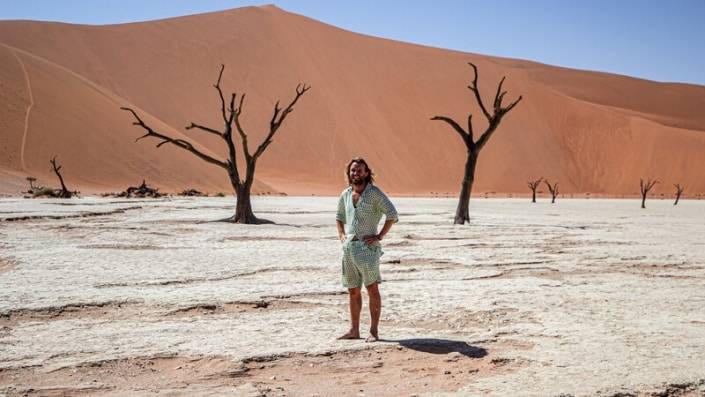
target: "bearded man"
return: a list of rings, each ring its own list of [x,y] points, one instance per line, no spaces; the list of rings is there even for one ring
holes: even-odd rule
[[[348,289],[351,326],[348,332],[337,339],[356,339],[360,337],[359,326],[362,303],[361,289],[363,284],[368,292],[371,323],[367,342],[374,342],[380,339],[378,329],[382,306],[379,285],[382,281],[379,269],[379,261],[382,251],[380,243],[398,219],[397,211],[389,199],[373,182],[372,170],[363,158],[354,158],[347,164],[346,173],[349,185],[341,194],[337,207],[336,221],[339,238],[342,244],[342,285]],[[386,220],[380,232],[376,231],[383,214]]]

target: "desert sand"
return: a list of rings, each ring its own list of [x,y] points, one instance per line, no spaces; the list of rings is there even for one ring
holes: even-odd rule
[[[307,82],[313,89],[303,98],[258,164],[256,192],[285,193],[291,195],[338,194],[344,161],[354,156],[366,157],[389,192],[402,195],[428,195],[458,192],[466,151],[454,132],[442,123],[428,120],[439,113],[464,122],[468,112],[474,113],[475,131],[482,131],[486,125],[466,86],[471,78],[468,60],[479,65],[481,90],[489,101],[501,76],[506,76],[507,100],[523,95],[524,101],[507,116],[480,158],[475,187],[475,193],[526,193],[526,181],[542,176],[560,184],[563,193],[616,196],[638,196],[640,177],[660,180],[653,193],[672,194],[675,182],[686,186],[686,197],[705,194],[702,154],[705,150],[705,86],[656,82],[603,73],[568,69],[533,62],[432,48],[352,33],[272,6],[263,6],[139,23],[99,26],[27,21],[0,21],[0,193],[16,194],[26,175],[36,176],[40,183],[56,185],[47,161],[55,154],[63,165],[68,187],[86,192],[120,191],[145,179],[165,191],[180,191],[190,188],[211,192],[232,192],[225,172],[173,147],[155,148],[156,141],[133,142],[143,133],[119,106],[131,106],[156,128],[179,138],[192,139],[199,149],[222,158],[226,152],[219,138],[184,129],[191,121],[220,129],[219,100],[213,86],[221,63],[227,65],[222,83],[227,92],[247,93],[243,122],[253,142],[264,138],[275,100],[289,100],[298,82]]]
[[[339,245],[333,225],[335,198],[255,197],[255,213],[277,224],[252,226],[214,222],[233,214],[233,198],[130,200],[91,198],[64,200],[0,199],[0,396],[228,395],[243,396],[699,396],[705,394],[705,297],[704,201],[684,200],[675,208],[670,200],[647,200],[647,210],[640,210],[638,200],[561,200],[553,206],[543,197],[535,205],[524,199],[474,199],[470,206],[471,226],[453,226],[454,199],[395,198],[401,219],[384,242],[381,343],[335,340],[347,327],[347,298],[340,284]],[[363,332],[369,317],[364,306]]]

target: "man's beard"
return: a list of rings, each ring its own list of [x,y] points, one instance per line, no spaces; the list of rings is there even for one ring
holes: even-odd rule
[[[357,186],[362,185],[365,183],[365,179],[361,178],[353,178],[352,180],[352,184]]]

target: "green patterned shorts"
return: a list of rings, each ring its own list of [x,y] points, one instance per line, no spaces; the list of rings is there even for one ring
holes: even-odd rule
[[[367,286],[374,283],[381,283],[382,281],[379,269],[379,259],[382,254],[381,246],[378,243],[367,246],[363,241],[355,240],[343,242],[342,273],[342,285],[346,288],[357,288],[363,285]]]

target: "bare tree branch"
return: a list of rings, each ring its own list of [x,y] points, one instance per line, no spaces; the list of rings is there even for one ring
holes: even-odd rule
[[[641,191],[642,194],[646,194],[656,185],[654,184],[661,183],[659,182],[661,181],[648,179],[645,184],[644,179],[640,179],[640,183]]]
[[[213,87],[217,89],[221,103],[221,113],[223,120],[227,125],[228,122],[228,118],[226,114],[225,100],[220,84],[222,77],[224,69],[224,64],[221,64],[221,68],[219,74],[216,84]]]
[[[272,117],[270,121],[270,130],[276,123],[277,118],[279,114],[279,113],[281,110],[279,107],[280,102],[278,99],[275,104]]]
[[[230,101],[228,110],[230,114],[227,122],[230,126],[232,123],[233,119],[235,115],[236,109],[234,108],[234,104],[236,97],[237,93],[232,93],[231,95],[231,99]]]
[[[237,158],[235,145],[233,141],[232,133],[232,129],[230,125],[228,125],[224,134],[224,138],[226,142],[228,149],[228,153],[227,168],[231,181],[231,183],[235,185],[236,188],[238,188],[244,183],[241,181],[237,162]],[[250,169],[246,169],[246,173],[248,173]],[[248,160],[248,166],[249,164],[249,157]]]
[[[478,149],[479,150],[480,150],[486,145],[495,129],[496,128],[488,128],[480,137],[477,141],[476,145]]]
[[[222,138],[222,134],[220,131],[201,125],[191,122],[191,124],[190,125],[185,127],[186,130],[195,129],[193,128],[199,129],[204,131],[218,136]]]
[[[522,99],[524,97],[520,96],[519,96],[517,100],[516,100],[507,107],[506,108],[502,108],[502,114],[505,114],[512,110]]]
[[[241,115],[243,107],[245,95],[244,92],[240,97],[239,106],[233,111],[234,117],[234,121],[237,131],[240,136],[244,154],[247,162],[249,162],[251,158],[248,145],[248,137],[243,128],[240,122],[239,116]]]
[[[228,171],[231,176],[231,180],[236,186],[240,186],[242,183],[239,172],[237,161],[236,149],[232,134],[232,125],[235,118],[239,116],[235,108],[236,93],[232,93],[229,103],[228,109],[229,115],[225,121],[225,130],[223,134],[224,139],[228,148],[229,156],[227,161],[228,167]],[[249,167],[249,154],[245,152],[248,162],[248,169]]]
[[[430,119],[435,120],[443,121],[449,124],[460,136],[467,146],[469,139],[469,134],[465,131],[463,129],[456,121],[449,117],[443,116],[435,116]],[[470,124],[471,115],[469,116],[468,123]]]
[[[477,101],[483,113],[487,119],[491,122],[492,118],[483,103],[477,84],[478,77],[478,73],[476,65],[471,62],[467,63],[473,68],[474,74],[473,81],[468,87],[474,94]]]
[[[274,135],[289,113],[293,112],[293,108],[301,96],[305,94],[311,87],[304,84],[298,84],[296,88],[296,94],[292,101],[283,109],[279,108],[279,101],[276,102],[274,109],[272,118],[270,122],[270,131],[263,141],[252,156],[253,159],[257,160],[271,143]]]
[[[542,177],[537,180],[529,181],[528,180],[527,184],[529,188],[535,191],[540,183],[544,180],[543,179]]]
[[[487,129],[480,137],[477,142],[478,149],[482,149],[495,131],[501,120],[504,115],[509,112],[512,108],[517,105],[522,98],[521,96],[507,108],[501,108],[496,109],[494,114],[491,119]]]
[[[243,93],[240,98],[240,101],[238,106],[236,110],[236,114],[239,115],[242,113],[242,112],[244,101],[246,95],[247,94]]]
[[[134,110],[128,107],[121,107],[120,109],[128,111],[134,116],[136,120],[133,124],[141,127],[147,131],[146,134],[136,139],[138,141],[147,137],[152,137],[163,140],[156,147],[160,147],[166,143],[170,143],[194,154],[198,157],[207,162],[219,166],[223,168],[227,168],[227,164],[204,153],[195,148],[190,142],[180,139],[176,139],[166,135],[157,132],[147,125],[143,121]]]
[[[506,78],[504,75],[498,85],[495,96],[493,106],[495,112],[496,114],[497,110],[501,108],[501,102],[503,97],[506,93],[506,91],[502,92],[501,90],[504,82]]]

